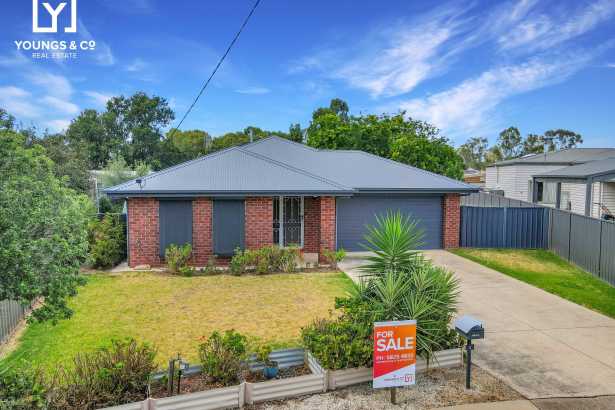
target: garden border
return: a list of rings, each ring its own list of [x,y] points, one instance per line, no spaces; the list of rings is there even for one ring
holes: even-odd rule
[[[157,399],[149,398],[143,401],[112,407],[105,408],[104,410],[168,410],[180,407],[184,410],[213,410],[231,408],[241,408],[245,405],[275,400],[285,399],[317,393],[322,393],[339,388],[367,382],[372,380],[372,368],[354,368],[338,370],[326,370],[311,353],[301,348],[275,350],[271,355],[272,360],[280,359],[280,368],[286,368],[304,363],[308,366],[312,374],[254,383],[246,382],[233,386]],[[447,368],[461,366],[463,357],[461,348],[456,348],[434,352],[434,358],[429,365],[429,369],[440,368]],[[417,357],[416,372],[423,372],[428,368],[427,363],[423,358]],[[250,368],[256,371],[259,367],[251,357]],[[191,370],[198,371],[198,367],[194,366]]]

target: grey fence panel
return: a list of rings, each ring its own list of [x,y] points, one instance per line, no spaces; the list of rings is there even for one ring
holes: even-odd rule
[[[600,276],[602,279],[615,286],[615,223],[603,221],[602,223],[601,236],[601,241]]]
[[[570,245],[571,223],[571,213],[554,209],[551,212],[551,228],[550,249],[563,258],[568,259],[570,258]]]
[[[493,207],[497,208],[502,207],[514,207],[535,208],[542,207],[542,205],[529,202],[522,201],[484,192],[474,193],[461,197],[461,205],[464,206],[489,207]]]
[[[548,209],[543,208],[479,207],[461,206],[460,246],[465,247],[494,248],[546,248],[548,241]]]
[[[28,309],[15,301],[4,300],[0,302],[0,344],[7,340],[19,323],[24,317]]]
[[[599,275],[600,271],[600,253],[601,247],[600,243],[601,237],[601,221],[596,219],[574,214],[571,217],[570,242],[570,261],[581,267],[594,275]]]

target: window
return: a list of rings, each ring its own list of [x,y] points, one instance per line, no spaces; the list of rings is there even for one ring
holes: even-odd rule
[[[273,199],[273,242],[282,246],[303,246],[303,233],[304,229],[303,222],[303,206],[304,204],[303,197],[279,197]]]
[[[543,204],[556,204],[556,199],[557,183],[553,183],[537,182],[537,202]]]

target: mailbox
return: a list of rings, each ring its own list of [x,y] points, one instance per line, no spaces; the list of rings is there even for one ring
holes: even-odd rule
[[[484,330],[483,323],[467,315],[460,318],[455,321],[455,330],[463,337],[468,340],[480,339],[484,339]]]
[[[466,356],[467,360],[466,371],[466,389],[471,389],[471,364],[472,350],[474,350],[474,345],[472,344],[472,340],[479,339],[484,339],[484,327],[482,322],[470,316],[465,315],[455,321],[455,328],[456,332],[466,339]]]

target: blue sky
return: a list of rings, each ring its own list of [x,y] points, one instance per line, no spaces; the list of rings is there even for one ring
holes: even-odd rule
[[[286,130],[292,121],[307,125],[312,111],[336,96],[347,100],[353,114],[407,111],[409,115],[436,124],[457,146],[471,136],[484,136],[494,141],[501,129],[514,124],[525,134],[563,127],[582,133],[586,146],[615,146],[615,0],[581,1],[454,2],[400,1],[303,1],[263,0],[233,51],[182,128],[203,128],[215,136],[251,125],[274,130]],[[64,128],[84,108],[102,109],[107,97],[141,90],[166,97],[180,118],[250,9],[253,1],[78,0],[78,33],[46,34],[32,33],[32,2],[28,0],[5,0],[0,18],[0,104],[25,124],[56,131]],[[32,52],[17,52],[14,40],[96,40],[95,52],[80,52],[76,59],[65,61],[32,59]],[[68,5],[59,18],[59,28],[69,23]],[[50,23],[41,9],[41,25]],[[59,0],[46,0],[55,8]]]

